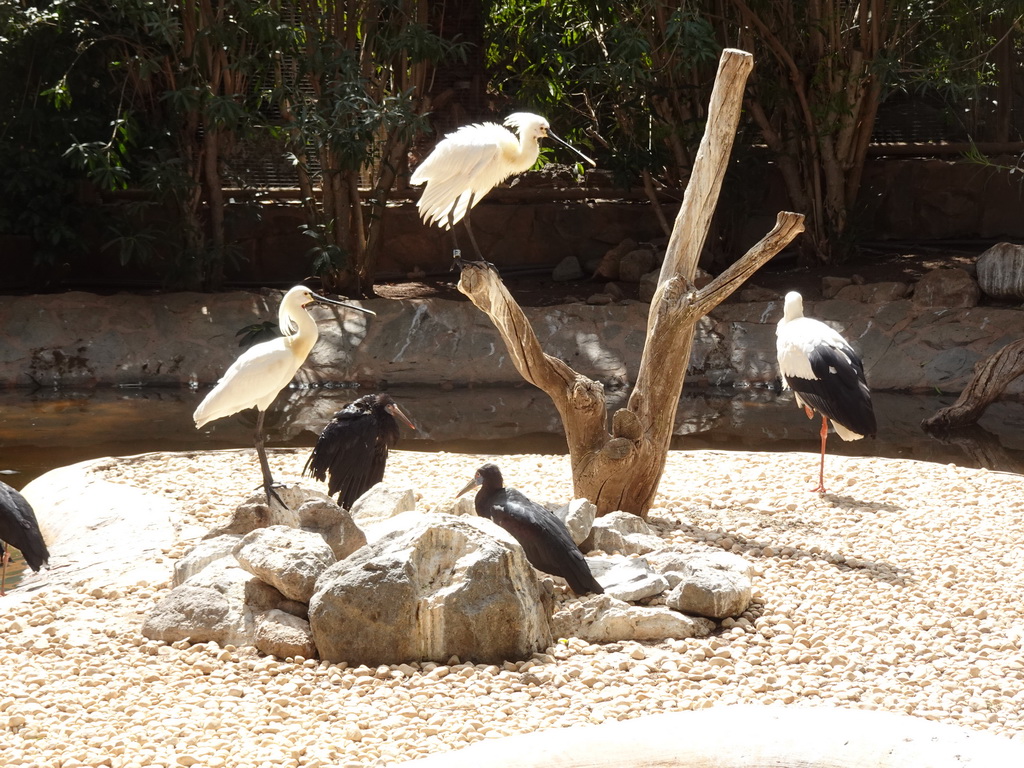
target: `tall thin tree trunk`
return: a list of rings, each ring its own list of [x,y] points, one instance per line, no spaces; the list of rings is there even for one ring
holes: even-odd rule
[[[722,56],[711,103],[705,135],[697,154],[692,175],[673,230],[648,319],[647,338],[635,387],[627,405],[613,415],[610,435],[607,431],[604,388],[573,370],[564,361],[545,355],[525,316],[492,269],[473,265],[464,267],[458,288],[489,316],[500,333],[521,376],[550,395],[566,430],[575,494],[595,502],[601,515],[618,509],[645,517],[653,502],[664,467],[695,328],[700,319],[731,294],[748,277],[803,230],[802,215],[782,212],[774,230],[724,273],[698,292],[691,285],[715,207],[738,123],[744,84],[752,66],[752,56],[741,51],[725,50]]]

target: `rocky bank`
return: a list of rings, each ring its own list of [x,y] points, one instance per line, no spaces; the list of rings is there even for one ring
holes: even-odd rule
[[[55,295],[0,297],[0,327],[5,329],[5,344],[0,347],[0,386],[81,387],[119,385],[207,385],[216,381],[239,353],[237,332],[244,327],[276,317],[281,291],[101,296],[77,292]],[[353,381],[373,388],[385,385],[454,385],[518,384],[522,381],[489,319],[467,301],[373,299],[360,304],[377,312],[376,318],[315,307],[321,337],[296,379],[300,386]],[[872,390],[960,392],[969,380],[975,363],[1024,335],[1024,310],[1002,306],[957,306],[959,294],[915,292],[910,299],[906,283],[883,283],[840,288],[833,299],[805,303],[806,314],[831,323],[861,352]],[[630,383],[638,370],[649,306],[637,300],[610,300],[604,304],[579,303],[524,308],[546,353],[563,359],[581,374],[616,386]],[[776,381],[775,326],[782,313],[782,293],[750,291],[720,306],[697,325],[687,382],[699,385],[758,385]],[[1014,382],[1006,393],[1024,393],[1024,381]],[[936,270],[955,274],[954,286],[967,275],[960,270]]]
[[[258,471],[251,450],[201,454],[154,454],[64,468],[37,479],[25,489],[51,544],[53,566],[4,599],[6,630],[0,637],[0,747],[9,766],[233,766],[369,766],[399,763],[501,736],[738,704],[886,711],[1006,737],[1024,749],[1024,638],[1018,605],[1024,582],[1024,476],[897,460],[828,457],[829,495],[810,494],[818,461],[810,454],[672,452],[650,521],[660,538],[679,545],[703,544],[741,555],[753,562],[753,600],[748,610],[708,638],[598,644],[563,637],[530,660],[486,665],[459,660],[366,667],[304,659],[264,657],[245,647],[147,641],[138,631],[143,617],[170,589],[174,562],[209,529],[222,524],[253,487]],[[385,476],[416,487],[418,507],[446,503],[485,457],[396,451]],[[534,498],[566,501],[571,490],[567,458],[525,455],[497,457],[507,480]],[[276,478],[296,482],[305,451],[271,451]],[[729,739],[755,738],[739,728]]]

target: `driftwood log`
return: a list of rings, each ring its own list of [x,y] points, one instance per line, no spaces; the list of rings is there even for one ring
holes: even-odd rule
[[[636,382],[626,407],[614,412],[609,434],[603,385],[578,374],[564,361],[545,355],[529,322],[494,270],[472,263],[463,269],[458,289],[489,316],[500,333],[521,376],[550,395],[562,420],[569,448],[575,496],[587,498],[597,505],[599,514],[622,510],[645,517],[653,502],[664,468],[696,325],[702,317],[733,293],[746,279],[803,231],[803,215],[780,212],[775,228],[729,268],[704,288],[696,291],[692,283],[721,188],[739,118],[745,81],[752,67],[752,57],[743,51],[724,50],[710,102],[707,128],[696,157],[691,178],[673,228],[648,318],[647,337]]]
[[[752,705],[735,705],[637,718],[594,726],[556,729],[478,742],[464,749],[402,764],[411,768],[622,768],[899,768],[988,768],[1024,765],[1024,745],[1004,737],[901,714],[878,711],[815,707],[776,707]]]
[[[998,398],[1012,381],[1024,373],[1024,340],[1018,340],[1007,345],[981,363],[976,369],[973,377],[956,402],[922,421],[922,427],[928,431],[947,430],[975,424],[988,406]]]

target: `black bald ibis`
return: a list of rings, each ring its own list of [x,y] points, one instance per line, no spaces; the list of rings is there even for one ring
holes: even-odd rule
[[[591,572],[583,554],[572,538],[564,523],[552,512],[531,500],[515,488],[505,488],[499,466],[487,462],[477,470],[473,480],[459,492],[460,496],[475,486],[481,486],[475,497],[475,510],[479,516],[490,519],[510,533],[521,545],[530,563],[537,569],[565,579],[575,594],[604,593],[603,589]]]
[[[413,430],[414,425],[388,394],[380,393],[360,397],[336,413],[331,421],[326,425],[304,467],[303,473],[323,482],[329,475],[328,492],[332,497],[337,492],[339,504],[349,509],[364,492],[383,479],[389,450],[397,443],[400,432],[396,417]]]
[[[0,555],[0,596],[5,595],[4,584],[7,566],[9,560],[8,545],[15,547],[21,552],[25,561],[33,571],[38,571],[48,563],[49,553],[40,531],[33,509],[23,495],[0,480],[0,544],[2,548]]]
[[[831,327],[817,320],[804,317],[802,296],[794,290],[785,296],[784,315],[777,325],[777,357],[784,385],[794,390],[797,404],[803,407],[809,419],[816,412],[822,416],[821,439],[821,461],[818,487],[813,491],[824,494],[824,463],[829,419],[839,437],[845,440],[855,440],[876,434],[877,428],[869,389],[866,382],[863,362],[847,341]]]

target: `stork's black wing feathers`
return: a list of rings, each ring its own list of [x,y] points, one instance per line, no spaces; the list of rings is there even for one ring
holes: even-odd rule
[[[877,427],[869,390],[866,383],[862,361],[851,348],[838,349],[828,345],[817,345],[807,356],[816,379],[806,379],[787,376],[786,381],[808,406],[835,422],[860,435],[871,436],[876,435]]]
[[[26,562],[35,572],[48,563],[49,553],[39,528],[33,509],[23,495],[5,483],[0,482],[0,540],[20,550]]]
[[[478,514],[489,517],[508,532],[520,543],[530,563],[541,571],[564,578],[575,594],[603,593],[603,589],[591,573],[585,557],[573,540],[565,525],[555,514],[530,499],[516,489],[505,488],[490,496],[484,503],[487,507],[482,511],[478,505]]]

